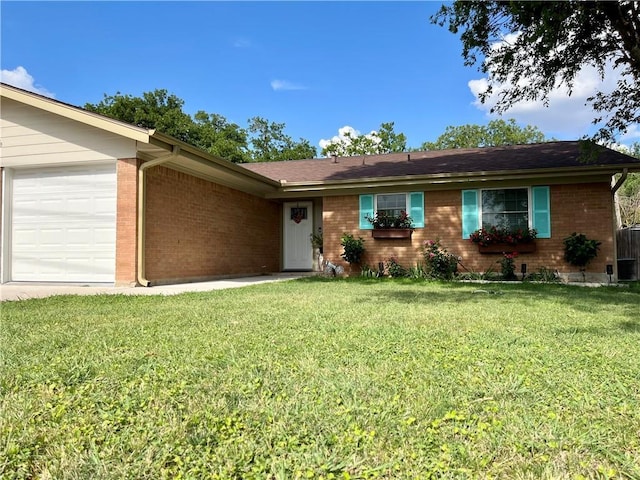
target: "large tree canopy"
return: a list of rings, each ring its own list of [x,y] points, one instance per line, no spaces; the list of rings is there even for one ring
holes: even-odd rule
[[[163,89],[158,89],[152,92],[146,92],[140,97],[118,94],[106,96],[97,104],[86,103],[85,109],[138,126],[157,130],[219,157],[237,163],[313,158],[316,154],[316,149],[306,140],[294,141],[284,133],[285,124],[272,123],[258,117],[249,120],[248,131],[236,124],[228,122],[224,116],[218,114],[199,111],[192,117],[183,111],[184,101]]]
[[[490,121],[487,125],[470,124],[459,126],[448,126],[443,134],[439,136],[435,142],[424,142],[421,147],[422,150],[439,150],[459,148],[468,148],[539,143],[546,141],[545,135],[536,127],[528,125],[524,127],[519,127],[513,118],[506,121],[499,119]]]
[[[253,147],[255,161],[277,161],[299,159],[310,159],[316,156],[316,149],[311,145],[309,141],[301,138],[297,143],[289,136],[284,133],[285,123],[280,123],[272,122],[260,117],[254,117],[249,120],[249,130],[253,135],[250,141]]]
[[[448,24],[449,30],[456,34],[460,32],[463,45],[462,53],[467,65],[480,64],[480,70],[488,75],[488,88],[480,98],[484,102],[496,91],[499,95],[494,111],[502,113],[519,101],[536,100],[548,101],[549,93],[560,85],[565,85],[571,93],[577,75],[584,66],[595,66],[602,77],[613,67],[619,68],[622,75],[615,90],[611,93],[599,92],[588,100],[595,109],[594,123],[605,122],[595,139],[612,142],[617,133],[624,133],[632,123],[640,123],[640,1],[501,1],[465,0],[442,6],[431,21],[440,25]]]

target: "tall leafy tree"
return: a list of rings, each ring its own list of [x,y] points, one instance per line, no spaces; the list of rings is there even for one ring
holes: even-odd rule
[[[194,145],[207,151],[213,155],[229,160],[235,163],[242,163],[251,161],[251,156],[248,146],[248,132],[234,123],[229,123],[225,117],[219,114],[207,113],[203,111],[198,111],[194,116],[194,120],[195,126]]]
[[[618,132],[624,133],[631,123],[640,123],[640,1],[510,1],[459,0],[444,6],[430,20],[440,25],[447,25],[450,31],[461,36],[463,57],[466,65],[480,64],[480,70],[488,75],[488,88],[480,98],[483,102],[499,88],[499,99],[494,111],[504,112],[521,100],[539,100],[548,101],[550,92],[560,85],[566,85],[571,93],[577,75],[585,65],[595,66],[603,79],[611,65],[618,67],[622,75],[613,93],[600,92],[588,99],[595,111],[593,123],[606,122],[595,137],[595,140],[612,141]]]
[[[490,121],[487,125],[470,124],[458,126],[448,126],[435,142],[424,142],[421,147],[422,150],[439,150],[459,148],[469,148],[538,143],[546,141],[545,135],[536,127],[528,125],[524,127],[518,126],[514,119],[504,120],[498,119]]]
[[[316,149],[306,140],[294,141],[284,133],[285,123],[279,124],[257,117],[250,120],[248,130],[230,122],[223,115],[199,111],[192,117],[183,111],[184,101],[163,89],[158,89],[151,92],[146,92],[140,97],[125,95],[118,92],[114,95],[104,95],[103,100],[95,104],[87,103],[85,109],[138,126],[157,130],[208,152],[213,155],[238,163],[254,161],[267,161],[312,158],[316,155]]]
[[[155,129],[190,144],[194,143],[193,121],[189,115],[183,112],[182,108],[184,104],[183,100],[163,89],[157,89],[152,92],[144,92],[140,98],[129,95],[122,95],[119,91],[114,95],[104,95],[103,100],[96,104],[87,103],[84,108],[91,111],[144,128]]]
[[[270,122],[263,118],[257,116],[249,119],[248,131],[252,134],[250,141],[252,147],[252,161],[261,162],[279,161],[314,158],[316,155],[316,149],[311,145],[309,141],[302,138],[297,142],[284,133],[285,123]]]
[[[406,136],[402,133],[396,133],[394,129],[394,122],[381,123],[379,130],[370,132],[369,134],[360,134],[350,127],[345,127],[339,130],[340,135],[332,139],[324,145],[321,152],[323,156],[346,156],[365,155],[382,154],[396,152],[402,152],[406,150]]]

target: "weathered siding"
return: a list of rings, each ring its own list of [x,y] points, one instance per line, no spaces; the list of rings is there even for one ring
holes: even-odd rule
[[[425,191],[425,228],[415,230],[411,239],[401,240],[387,240],[373,239],[369,230],[358,229],[357,215],[359,204],[357,195],[328,197],[324,199],[323,225],[325,259],[345,265],[340,257],[342,250],[339,239],[345,231],[365,239],[365,255],[363,263],[375,268],[379,262],[395,257],[400,264],[410,267],[422,261],[421,248],[425,241],[438,239],[449,252],[462,257],[462,264],[471,271],[482,272],[489,270],[499,271],[498,255],[479,254],[477,246],[462,237],[461,204],[461,190]],[[544,267],[558,271],[562,274],[572,274],[572,279],[578,279],[578,269],[568,264],[563,258],[564,248],[563,239],[575,232],[584,234],[588,237],[602,242],[598,256],[587,268],[593,280],[606,280],[605,265],[614,263],[613,219],[612,196],[608,182],[570,185],[552,185],[550,189],[552,239],[537,239],[537,253],[521,254],[517,260],[518,271],[521,263],[527,263],[529,273]]]
[[[175,280],[194,280],[224,276],[269,273],[280,270],[281,220],[281,205],[236,190],[163,167],[147,170],[147,207],[145,233],[146,245],[145,249],[146,277],[153,282],[165,282]]]
[[[3,97],[1,103],[2,115],[0,122],[1,156],[3,167],[35,165],[67,164],[79,162],[101,162],[136,156],[135,141],[32,107]]]

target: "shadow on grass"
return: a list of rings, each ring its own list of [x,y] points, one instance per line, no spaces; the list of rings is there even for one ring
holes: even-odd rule
[[[429,305],[466,302],[479,303],[510,301],[516,300],[522,303],[522,307],[533,306],[542,301],[560,304],[580,313],[599,314],[605,318],[613,313],[630,319],[621,323],[617,327],[627,332],[634,333],[640,331],[640,291],[636,288],[612,287],[587,287],[557,284],[534,284],[525,282],[497,283],[427,282],[423,280],[360,278],[337,279],[316,277],[305,281],[326,282],[333,282],[337,281],[375,286],[376,290],[372,293],[380,302],[391,301],[409,304],[422,304]]]

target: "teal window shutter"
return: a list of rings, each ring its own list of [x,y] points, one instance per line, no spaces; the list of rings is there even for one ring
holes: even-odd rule
[[[410,200],[410,209],[409,214],[412,219],[414,228],[423,228],[425,225],[424,202],[424,192],[412,192],[409,194]]]
[[[548,186],[537,186],[531,188],[532,196],[532,226],[537,232],[537,238],[551,238],[550,200],[550,190]]]
[[[479,221],[479,190],[462,190],[462,238],[467,239],[476,230],[480,228]]]
[[[359,229],[373,229],[373,225],[367,220],[367,217],[374,217],[374,195],[360,195],[359,202]]]

